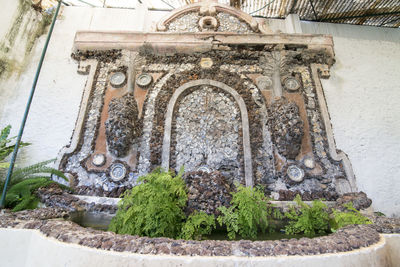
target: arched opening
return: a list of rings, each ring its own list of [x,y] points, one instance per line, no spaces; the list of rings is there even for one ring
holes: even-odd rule
[[[174,111],[183,93],[187,90],[196,87],[202,88],[199,94],[206,94],[208,90],[213,95],[212,88],[217,88],[230,95],[235,103],[231,108],[234,113],[234,105],[238,107],[240,113],[242,133],[243,155],[245,179],[246,186],[253,186],[252,171],[252,166],[249,129],[248,116],[245,103],[241,96],[233,89],[225,84],[211,79],[201,79],[186,83],[178,88],[174,93],[168,104],[165,122],[162,155],[162,167],[166,169],[170,168],[170,160],[172,125]],[[235,159],[235,140],[230,144],[224,141],[222,145],[217,146],[215,151],[207,152],[210,145],[216,144],[221,140],[217,138],[200,148],[195,148],[199,155],[197,159],[193,160],[189,168],[195,168],[199,167],[203,164],[213,168],[227,160],[228,161]],[[202,125],[198,125],[194,128],[201,130],[191,133],[193,138],[201,138],[201,135],[208,130],[212,130],[217,131],[217,136],[224,132],[213,128],[218,127],[217,123],[212,122],[202,130]],[[233,114],[228,114],[230,109],[226,109],[222,112],[221,107],[217,107],[212,116],[230,116]],[[234,129],[236,124],[225,121],[220,126]],[[188,161],[184,159],[179,159],[178,165]],[[223,153],[228,151],[233,153],[224,156]],[[189,114],[184,111],[182,119]],[[202,111],[205,111],[204,106]],[[201,155],[205,153],[207,155]]]

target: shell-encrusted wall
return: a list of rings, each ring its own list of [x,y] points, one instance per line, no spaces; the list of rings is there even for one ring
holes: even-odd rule
[[[178,171],[182,166],[197,179],[203,174],[213,193],[212,180],[205,177],[224,177],[225,184],[239,183],[249,186],[263,186],[266,192],[276,199],[285,200],[292,199],[298,192],[309,199],[322,197],[333,201],[339,194],[356,190],[350,163],[344,154],[336,151],[327,110],[319,78],[329,78],[329,66],[334,62],[331,38],[323,36],[298,36],[269,34],[264,26],[246,14],[232,8],[213,2],[200,2],[175,11],[157,25],[157,30],[166,33],[126,34],[126,43],[142,38],[143,43],[135,42],[121,50],[99,50],[102,38],[112,38],[98,33],[77,36],[76,43],[86,43],[85,49],[76,50],[74,56],[80,63],[79,73],[88,74],[88,83],[85,90],[80,114],[71,144],[60,153],[60,168],[70,175],[72,184],[80,194],[117,197],[126,189],[136,185],[137,178],[160,166]],[[170,39],[176,40],[176,47],[171,50]],[[200,184],[188,181],[200,188],[207,188]],[[103,41],[106,47],[110,47],[110,41]],[[88,47],[95,36],[98,40]],[[215,45],[215,39],[221,40]],[[206,192],[198,192],[199,196]]]

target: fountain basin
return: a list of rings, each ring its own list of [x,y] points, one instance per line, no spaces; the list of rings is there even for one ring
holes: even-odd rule
[[[289,239],[270,241],[251,241],[247,240],[233,241],[218,241],[214,240],[196,241],[175,240],[167,238],[151,238],[117,234],[82,227],[77,224],[63,219],[70,214],[68,210],[55,208],[45,208],[15,213],[5,213],[0,216],[0,240],[8,240],[0,245],[0,256],[8,262],[5,266],[70,266],[159,266],[198,266],[206,264],[208,266],[239,266],[244,265],[259,266],[269,264],[276,266],[317,266],[323,264],[327,266],[395,266],[396,256],[394,252],[400,243],[400,234],[380,235],[373,227],[366,225],[348,226],[331,235],[313,238]]]

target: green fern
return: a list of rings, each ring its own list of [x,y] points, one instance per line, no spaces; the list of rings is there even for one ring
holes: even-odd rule
[[[35,209],[39,201],[34,193],[38,188],[45,187],[55,182],[51,180],[47,177],[37,177],[30,179],[24,180],[12,186],[7,192],[5,204],[6,208],[11,208],[14,212],[23,210],[28,209]]]
[[[238,212],[235,212],[236,207],[232,206],[228,208],[224,207],[226,206],[222,206],[217,209],[222,213],[220,214],[222,215],[218,216],[217,220],[220,225],[221,226],[225,226],[227,231],[228,238],[232,240],[233,239],[235,239],[236,235],[239,231],[239,224],[238,219],[239,215]]]
[[[26,167],[14,169],[13,173],[10,180],[9,187],[19,183],[24,180],[37,178],[40,177],[47,177],[49,180],[53,174],[67,181],[68,180],[62,172],[53,168],[46,166],[50,163],[54,162],[56,159],[50,159],[52,160],[43,161]],[[5,180],[5,175],[0,178],[0,187],[1,193],[4,186]]]
[[[341,211],[334,209],[332,209],[333,218],[332,218],[330,222],[331,226],[331,230],[334,232],[343,227],[348,225],[357,224],[371,224],[372,222],[366,217],[361,214],[358,210],[354,208],[352,202],[350,202],[343,205],[346,209],[346,211],[341,212]]]
[[[205,235],[209,235],[216,226],[215,223],[215,219],[214,215],[208,215],[202,211],[200,212],[196,211],[191,214],[183,225],[179,238],[188,240],[193,239],[200,240]]]
[[[40,162],[36,164],[21,168],[15,168],[9,182],[5,206],[8,208],[12,208],[13,211],[17,211],[25,209],[31,209],[36,207],[39,201],[34,193],[38,188],[47,186],[52,183],[55,183],[50,179],[53,174],[63,179],[68,180],[62,172],[47,166],[50,163],[54,162],[56,160],[54,159],[46,161]],[[15,138],[15,137],[9,138],[11,128],[10,124],[1,130],[0,135],[0,190],[2,193],[5,183],[6,173],[9,163],[4,161],[14,150],[15,144],[10,145]],[[19,148],[30,145],[29,143],[28,143],[21,142]]]
[[[10,138],[8,137],[10,133],[11,127],[11,125],[9,125],[7,126],[1,130],[0,135],[0,162],[4,161],[6,157],[10,155],[13,151],[15,146],[15,143],[11,145],[8,145],[17,137],[12,137]],[[28,143],[20,142],[19,148],[30,145],[30,143]]]
[[[323,234],[328,233],[330,229],[329,224],[329,215],[327,211],[327,207],[322,201],[318,200],[313,200],[311,207],[302,201],[300,195],[297,195],[295,199],[298,207],[291,206],[288,212],[285,213],[285,216],[290,220],[288,225],[285,228],[285,234],[298,234],[303,233],[308,236],[314,236],[317,234]]]
[[[67,179],[64,174],[64,173],[58,170],[47,166],[48,164],[53,163],[56,159],[53,159],[44,161],[25,167],[21,168],[18,168],[13,171],[13,175],[12,178],[16,180],[23,180],[36,177],[36,175],[48,174],[49,176],[54,175],[55,175],[66,180],[68,180]]]
[[[6,197],[5,206],[13,211],[18,211],[26,209],[32,209],[36,208],[39,201],[35,194],[34,194],[37,189],[41,187],[45,187],[55,182],[50,179],[53,174],[63,179],[68,180],[62,172],[47,166],[50,163],[55,161],[53,160],[44,161],[39,163],[22,168],[15,169],[11,177]],[[3,190],[5,181],[3,177],[0,181],[0,189]],[[58,184],[65,189],[69,189],[68,187]]]
[[[13,151],[16,144],[11,142],[17,137],[9,137],[9,136],[11,129],[11,125],[9,125],[7,126],[1,130],[0,135],[0,190],[0,194],[3,190],[5,179],[6,174],[10,164],[4,161]],[[30,145],[30,143],[21,142],[19,148]],[[18,182],[22,180],[20,180],[16,181]],[[17,182],[12,183],[14,184]]]
[[[227,229],[229,239],[234,239],[237,234],[246,238],[256,238],[258,230],[264,232],[270,227],[269,221],[273,218],[280,218],[281,216],[280,212],[274,209],[272,205],[268,203],[268,199],[264,195],[260,188],[242,187],[244,186],[239,185],[236,192],[232,194],[231,208],[221,207],[217,209],[223,214],[217,218],[217,220],[221,226],[225,225]]]
[[[109,226],[109,230],[121,234],[128,234],[153,237],[169,237],[174,238],[178,236],[181,230],[181,226],[185,216],[183,210],[187,201],[187,196],[185,184],[182,178],[183,168],[175,178],[171,172],[164,172],[159,168],[147,175],[139,178],[139,185],[135,187],[130,191],[126,191],[123,195],[123,198],[119,204],[119,208],[116,215],[111,222]]]

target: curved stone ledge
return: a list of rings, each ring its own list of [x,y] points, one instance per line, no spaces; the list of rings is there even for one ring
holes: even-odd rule
[[[143,255],[135,253],[125,253],[95,249],[73,244],[64,243],[45,236],[36,230],[16,229],[0,229],[0,239],[9,241],[0,245],[0,256],[7,267],[36,266],[46,267],[71,266],[83,267],[92,266],[100,267],[117,266],[135,267],[142,266],[161,266],[165,267],[180,266],[200,267],[207,266],[278,266],[282,267],[287,266],[305,267],[314,266],[334,267],[339,266],[395,266],[399,259],[396,253],[398,247],[395,243],[400,240],[399,236],[390,237],[386,235],[377,243],[369,247],[349,252],[308,256],[251,257],[238,257],[234,256],[226,257],[177,256],[169,255]]]
[[[251,241],[247,240],[233,241],[217,241],[213,240],[195,241],[176,240],[168,238],[152,238],[117,234],[110,232],[105,232],[82,227],[72,222],[61,219],[68,215],[68,211],[61,209],[44,208],[31,211],[26,211],[15,213],[5,213],[0,216],[0,228],[33,229],[39,230],[45,236],[54,238],[62,242],[80,245],[103,250],[155,255],[196,256],[220,256],[253,257],[304,255],[313,255],[351,251],[376,244],[380,239],[379,233],[371,227],[366,225],[348,226],[331,235],[313,238],[287,239],[272,241]]]

